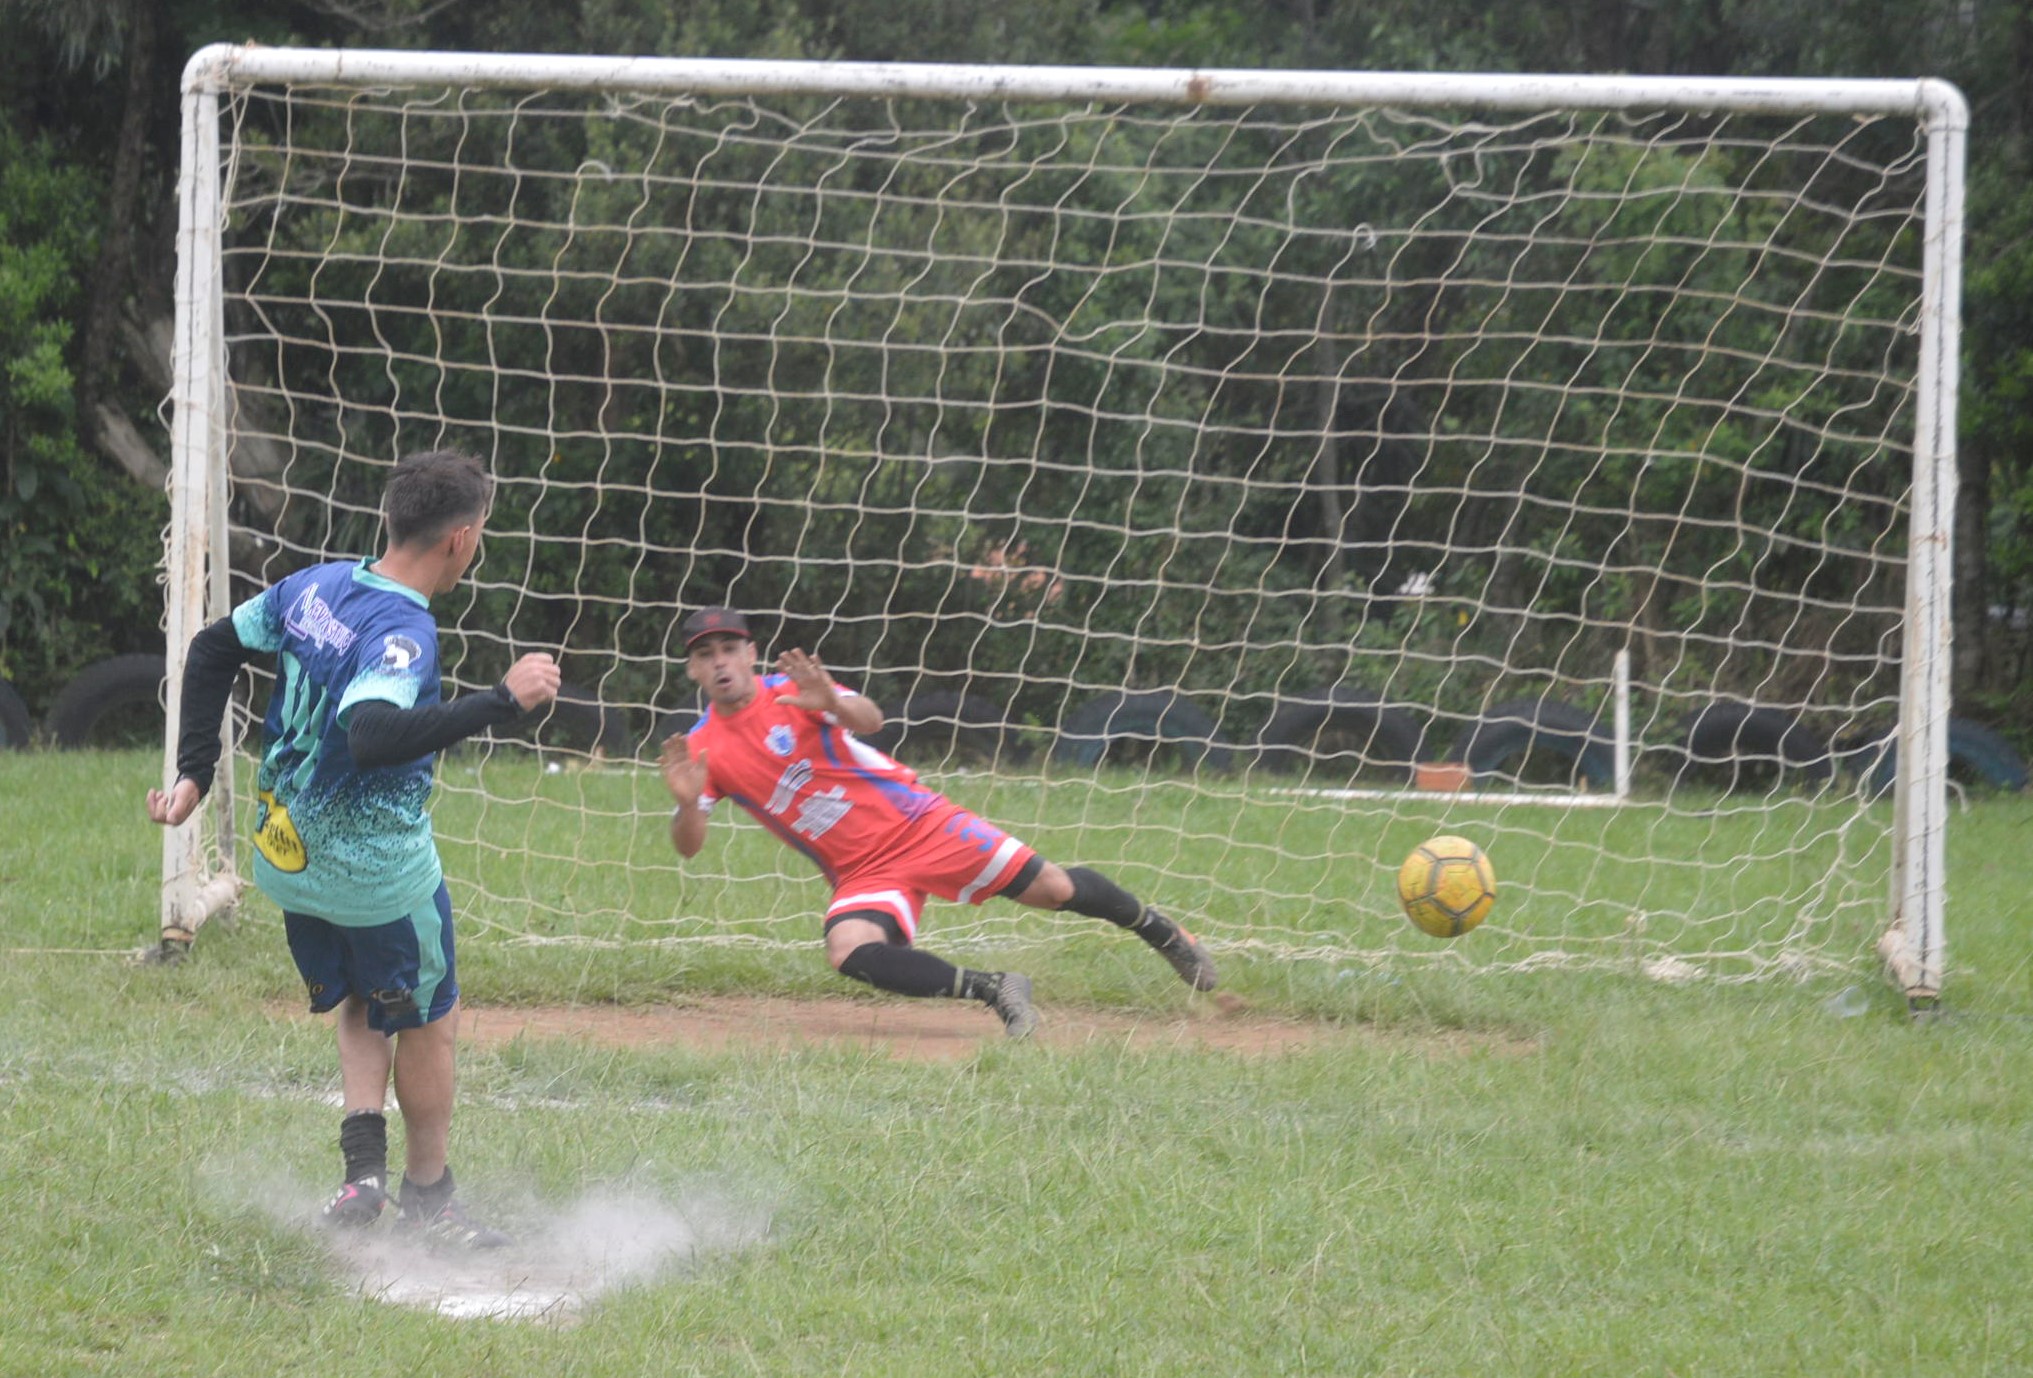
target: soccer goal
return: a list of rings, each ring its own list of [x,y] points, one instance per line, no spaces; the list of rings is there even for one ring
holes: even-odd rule
[[[1941,986],[1951,525],[1965,107],[1945,83],[979,67],[218,48],[186,70],[167,620],[173,745],[180,649],[202,621],[305,562],[374,552],[379,480],[397,454],[450,444],[485,456],[500,482],[488,543],[468,588],[438,603],[454,686],[484,687],[523,649],[560,652],[571,690],[545,722],[447,755],[436,814],[469,932],[530,943],[809,945],[822,895],[796,858],[737,825],[683,871],[667,845],[655,745],[697,713],[673,629],[686,609],[726,602],[758,618],[765,657],[801,645],[889,710],[879,743],[1054,858],[1105,864],[1226,952],[1363,967],[1441,962],[1494,971],[1611,965],[1670,979],[1747,980],[1889,965],[1916,1000]],[[1397,913],[1391,878],[1414,844],[1441,830],[1474,837],[1496,863],[1500,902],[1486,925],[1451,945],[1423,936]],[[166,840],[162,927],[178,943],[237,888],[230,772],[211,812]],[[941,947],[1080,942],[1092,928],[994,906],[934,910]]]

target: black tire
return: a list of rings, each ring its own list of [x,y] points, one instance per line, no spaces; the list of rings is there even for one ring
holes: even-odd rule
[[[162,699],[167,664],[164,655],[128,654],[107,658],[85,667],[57,694],[46,720],[47,733],[59,748],[76,749],[99,744],[101,724],[116,717],[131,736],[137,722],[148,721],[147,710],[153,708],[153,739],[159,743],[167,726]]]
[[[516,740],[534,741],[539,747],[550,750],[611,757],[628,755],[633,747],[633,737],[628,728],[625,714],[619,709],[602,704],[595,692],[566,681],[552,702],[499,731]]]
[[[1017,759],[1019,747],[1012,739],[1004,710],[984,698],[955,692],[935,691],[912,696],[875,732],[863,740],[886,754],[898,755],[911,765],[952,762],[987,765]]]
[[[1597,715],[1555,698],[1546,698],[1503,701],[1486,709],[1449,750],[1445,759],[1466,764],[1477,779],[1501,775],[1522,783],[1557,784],[1573,790],[1585,783],[1591,789],[1605,791],[1615,789],[1614,740],[1600,728]]]
[[[2019,752],[1997,732],[1969,720],[1951,716],[1947,724],[1951,779],[1983,784],[2005,792],[2022,792],[2029,783],[2029,768]],[[1895,734],[1882,739],[1866,759],[1870,766],[1867,785],[1873,797],[1889,792],[1896,778],[1898,740]]]
[[[1232,763],[1232,746],[1221,739],[1214,719],[1184,695],[1172,690],[1114,691],[1079,704],[1062,722],[1051,753],[1055,762],[1094,768],[1110,757],[1112,764],[1157,756],[1165,748],[1176,752],[1180,761],[1189,768],[1227,769]]]
[[[29,745],[33,736],[33,719],[20,695],[8,681],[0,678],[0,750],[22,749]]]
[[[1302,772],[1314,778],[1352,779],[1365,773],[1375,773],[1401,781],[1407,780],[1422,751],[1423,731],[1420,722],[1405,709],[1390,706],[1365,690],[1337,687],[1325,692],[1303,695],[1279,704],[1259,735],[1254,763],[1260,768],[1282,772]]]
[[[1677,775],[1681,781],[1715,776],[1732,792],[1804,782],[1820,786],[1833,776],[1834,758],[1829,743],[1791,713],[1781,709],[1723,700],[1694,711],[1684,720],[1680,749],[1685,757]]]
[[[669,736],[686,734],[702,715],[702,709],[696,701],[689,705],[662,713],[657,716],[650,732],[641,745],[642,754],[651,760],[660,757],[663,743]]]

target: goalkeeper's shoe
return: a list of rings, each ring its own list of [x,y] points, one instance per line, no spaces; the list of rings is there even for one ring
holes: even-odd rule
[[[986,1003],[1003,1020],[1007,1038],[1018,1039],[1028,1038],[1037,1028],[1038,1017],[1031,1000],[1032,985],[1029,977],[1020,973],[1006,972],[999,974],[997,989],[993,998]]]
[[[320,1220],[325,1226],[353,1229],[365,1228],[374,1224],[383,1212],[389,1198],[380,1178],[371,1176],[344,1184],[322,1209]]]
[[[1213,963],[1203,947],[1184,927],[1171,920],[1164,920],[1174,930],[1169,938],[1155,946],[1183,981],[1197,991],[1210,991],[1218,985],[1218,975]],[[1144,922],[1149,923],[1156,911],[1146,909]]]
[[[514,1242],[508,1234],[473,1219],[455,1196],[433,1202],[414,1196],[411,1190],[399,1204],[396,1220],[397,1230],[431,1245],[459,1249],[484,1250],[508,1247]]]

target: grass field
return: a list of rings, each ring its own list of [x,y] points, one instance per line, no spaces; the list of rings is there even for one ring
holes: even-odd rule
[[[2008,1374],[2033,1372],[2033,1206],[2020,1180],[2033,1143],[2033,915],[2033,799],[1984,799],[1952,816],[1947,1013],[1919,1027],[1867,968],[1809,982],[1662,985],[1614,972],[1478,975],[1429,969],[1358,980],[1320,964],[1230,960],[1226,983],[1259,1013],[1317,1021],[1320,1039],[1280,1056],[1194,1051],[1128,1039],[1076,1048],[983,1045],[960,1062],[924,1064],[866,1051],[633,1047],[534,1037],[466,1051],[453,1156],[473,1203],[532,1239],[563,1218],[655,1233],[683,1245],[621,1278],[568,1320],[473,1320],[389,1302],[303,1221],[336,1174],[335,1061],[325,1027],[288,1013],[301,999],[272,908],[255,901],[175,968],[131,966],[121,955],[153,939],[160,840],[139,806],[160,765],[153,754],[0,754],[0,1219],[0,1374],[900,1374]],[[702,991],[850,994],[816,953],[644,948],[601,957],[521,949],[482,930],[461,953],[472,1001],[681,1000]],[[1042,1004],[1168,1016],[1190,999],[1159,964],[1117,945],[1041,953]]]

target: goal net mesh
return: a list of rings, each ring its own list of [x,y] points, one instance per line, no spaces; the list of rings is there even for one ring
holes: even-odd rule
[[[569,689],[546,721],[447,753],[434,813],[463,922],[480,941],[812,944],[827,893],[806,863],[728,809],[693,862],[669,847],[656,744],[699,711],[675,627],[702,604],[748,611],[766,658],[802,646],[889,714],[879,741],[945,792],[1064,863],[1096,864],[1230,954],[1499,968],[1609,964],[1730,979],[1859,965],[1887,918],[1913,455],[1926,139],[1911,117],[1072,103],[399,87],[250,86],[224,100],[223,266],[232,601],[305,564],[378,550],[377,494],[395,456],[449,445],[482,454],[499,481],[483,555],[465,588],[437,599],[449,693],[487,687],[525,650],[558,652]],[[1501,898],[1483,929],[1450,945],[1415,932],[1396,908],[1398,861],[1437,831],[1476,839],[1495,862]],[[933,903],[926,939],[945,950],[1078,941],[1093,920]]]

